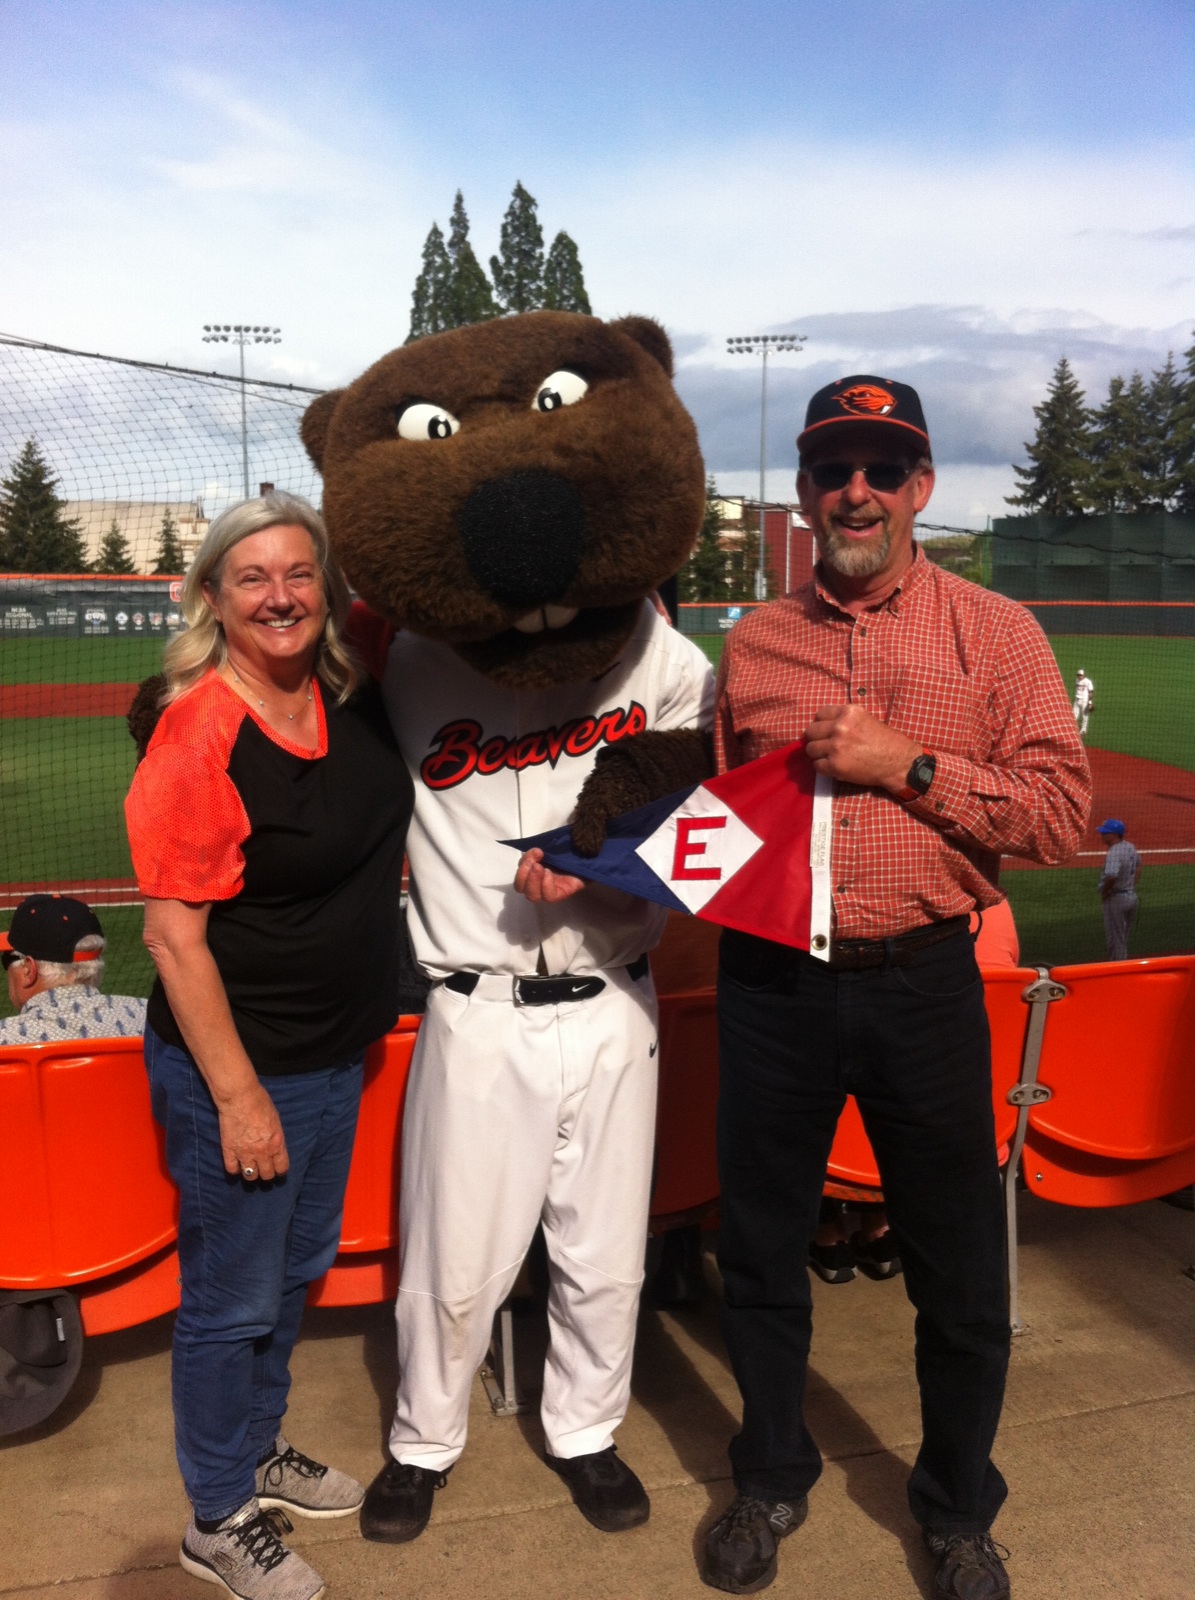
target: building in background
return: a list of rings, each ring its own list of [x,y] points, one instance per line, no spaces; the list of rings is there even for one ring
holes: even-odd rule
[[[103,499],[65,501],[63,516],[79,523],[89,563],[95,561],[104,537],[115,522],[126,539],[137,572],[150,573],[156,561],[163,523],[168,513],[176,524],[178,540],[187,564],[194,554],[208,527],[201,500],[197,497],[190,501],[146,501]]]

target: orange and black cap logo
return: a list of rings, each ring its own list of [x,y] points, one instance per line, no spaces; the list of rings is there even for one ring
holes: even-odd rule
[[[856,374],[841,379],[818,390],[808,402],[804,428],[797,441],[798,449],[804,451],[809,436],[819,429],[862,422],[883,424],[900,428],[916,435],[925,449],[929,444],[928,432],[920,400],[916,390],[906,384],[868,374]]]
[[[853,385],[835,396],[844,411],[854,415],[885,416],[892,412],[897,406],[896,397],[887,389],[875,384],[866,383]]]

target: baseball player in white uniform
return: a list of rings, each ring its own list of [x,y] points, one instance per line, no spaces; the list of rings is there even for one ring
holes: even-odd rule
[[[1072,709],[1081,737],[1086,735],[1090,714],[1094,706],[1094,684],[1081,666],[1077,672]]]
[[[703,653],[645,603],[620,659],[599,678],[538,691],[505,689],[469,667],[451,646],[400,632],[391,646],[382,683],[392,724],[416,785],[416,805],[408,839],[411,874],[410,928],[416,957],[434,981],[415,1052],[404,1111],[400,1213],[401,1284],[396,1309],[400,1378],[389,1452],[403,1472],[385,1468],[361,1518],[365,1536],[398,1541],[422,1531],[432,1494],[464,1448],[471,1383],[486,1354],[494,1313],[511,1289],[538,1223],[544,1226],[550,1266],[550,1341],[541,1408],[549,1462],[568,1479],[567,1463],[607,1451],[626,1410],[649,1205],[656,1101],[657,1010],[645,954],[661,936],[667,913],[646,901],[593,885],[560,905],[533,904],[512,887],[519,855],[504,843],[567,823],[599,750],[642,731],[710,727],[714,677]]]

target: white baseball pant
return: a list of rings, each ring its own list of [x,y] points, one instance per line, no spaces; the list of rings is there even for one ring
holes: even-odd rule
[[[552,1007],[515,1004],[510,975],[483,974],[471,996],[435,985],[418,1037],[404,1110],[400,1212],[401,1271],[396,1316],[400,1378],[389,1450],[396,1460],[435,1471],[449,1468],[464,1448],[472,1381],[487,1352],[495,1312],[511,1290],[538,1223],[543,1222],[548,1251],[550,1344],[545,1367],[541,1413],[549,1453],[565,1459],[606,1449],[627,1408],[637,1311],[642,1281],[655,1132],[657,1009],[650,977],[635,982],[622,968],[603,973],[607,988],[593,998]]]

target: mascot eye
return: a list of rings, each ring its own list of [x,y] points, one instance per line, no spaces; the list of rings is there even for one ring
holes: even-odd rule
[[[551,374],[540,386],[533,402],[533,409],[542,412],[550,412],[579,402],[588,391],[589,384],[575,372],[562,369]]]
[[[458,432],[461,427],[458,419],[441,407],[425,402],[416,402],[405,407],[399,415],[397,426],[398,437],[409,440],[433,440],[447,438]]]

